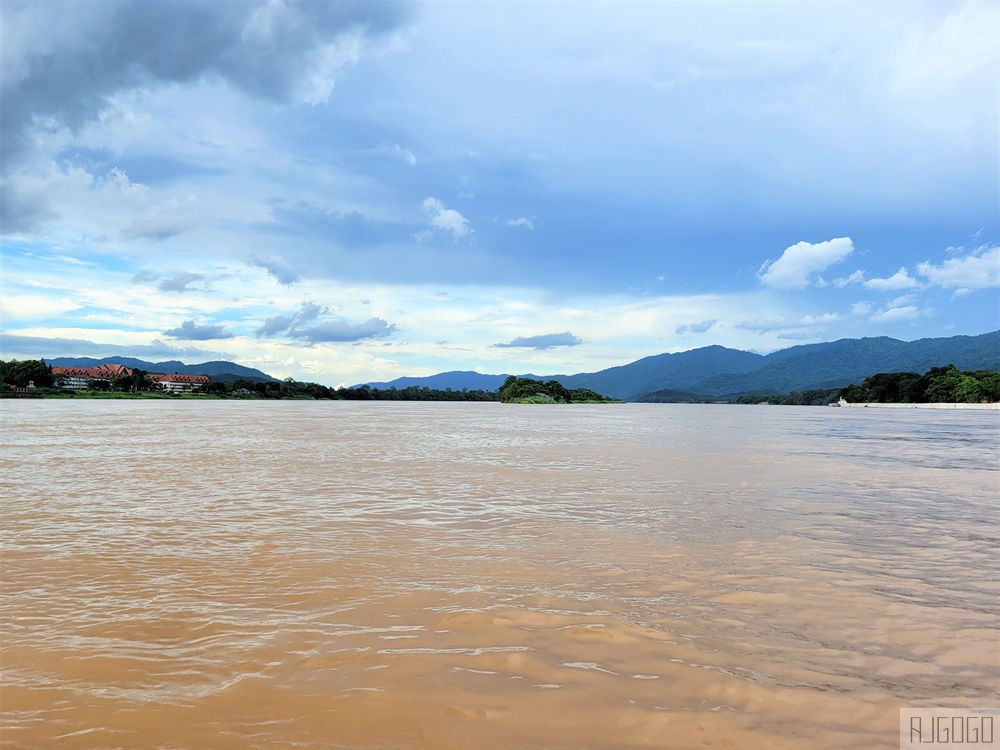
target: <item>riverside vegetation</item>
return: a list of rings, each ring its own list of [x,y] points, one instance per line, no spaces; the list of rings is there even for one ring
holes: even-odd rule
[[[193,398],[339,400],[408,401],[471,401],[544,404],[614,403],[619,402],[586,388],[567,389],[559,380],[544,381],[510,376],[497,391],[478,389],[437,389],[419,386],[378,388],[367,385],[335,388],[288,378],[282,381],[238,378],[226,381],[211,381],[200,391],[189,393],[168,393],[161,390],[141,368],[109,381],[94,380],[88,389],[65,389],[44,360],[0,361],[0,393],[34,384],[34,392],[50,398]],[[922,375],[915,372],[878,373],[843,388],[794,391],[784,394],[771,391],[747,393],[712,400],[716,402],[745,404],[824,405],[842,398],[853,403],[1000,403],[1000,370],[961,370],[950,364],[932,368]]]
[[[988,370],[963,371],[950,364],[946,366],[932,368],[922,375],[915,372],[878,373],[866,378],[859,384],[853,384],[841,389],[794,391],[788,394],[745,394],[736,399],[737,403],[752,404],[756,403],[822,405],[835,401],[841,398],[851,403],[992,403],[1000,401],[1000,371]]]

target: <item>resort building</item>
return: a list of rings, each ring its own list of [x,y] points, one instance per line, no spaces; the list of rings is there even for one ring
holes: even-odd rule
[[[64,388],[79,389],[89,388],[93,382],[109,382],[118,377],[132,374],[132,370],[118,363],[101,365],[89,368],[67,367],[52,367],[53,376],[61,380]],[[150,380],[164,390],[173,393],[199,390],[211,380],[209,375],[189,375],[177,373],[170,374],[146,373]]]
[[[210,377],[206,375],[188,375],[176,373],[170,374],[162,374],[148,373],[148,377],[155,383],[168,392],[181,392],[199,390],[210,381]]]

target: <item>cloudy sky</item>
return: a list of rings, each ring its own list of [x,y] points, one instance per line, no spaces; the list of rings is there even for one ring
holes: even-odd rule
[[[980,333],[1000,328],[999,4],[995,2],[377,2],[100,0],[44,3],[7,0],[2,4],[0,354],[4,358],[128,355],[193,363],[224,357],[275,374],[334,385],[459,369],[548,374],[593,371],[653,354],[715,344],[763,352],[807,342],[882,335],[903,339]]]

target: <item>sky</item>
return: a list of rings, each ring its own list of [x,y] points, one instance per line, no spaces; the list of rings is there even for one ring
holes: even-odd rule
[[[656,354],[717,344],[764,353],[804,343],[878,335],[902,339],[979,334],[1000,328],[1000,2],[716,2],[425,2],[252,0],[110,0],[26,2],[5,0],[0,13],[0,358],[125,355],[196,363],[223,358],[284,377],[334,386],[455,370],[546,374],[590,372]]]

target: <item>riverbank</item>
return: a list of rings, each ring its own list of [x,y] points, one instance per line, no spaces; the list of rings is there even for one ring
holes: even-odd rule
[[[1000,403],[884,403],[873,402],[869,403],[843,403],[839,405],[844,406],[858,408],[883,408],[906,409],[947,409],[970,410],[1000,410]]]

